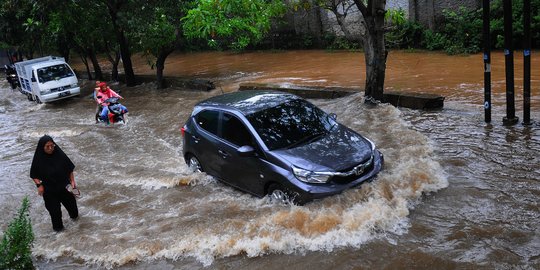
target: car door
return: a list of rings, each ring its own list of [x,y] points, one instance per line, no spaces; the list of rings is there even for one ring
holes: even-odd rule
[[[221,130],[220,137],[225,141],[220,146],[218,152],[222,159],[221,171],[223,176],[223,180],[230,184],[248,192],[260,195],[264,194],[264,172],[265,164],[261,158],[261,154],[258,150],[258,146],[249,130],[241,120],[232,114],[224,111],[221,117]],[[246,157],[240,156],[237,150],[241,147],[247,145],[255,148],[255,155]]]
[[[218,145],[220,144],[220,140],[218,136],[220,111],[211,109],[207,109],[200,112],[194,116],[195,123],[196,121],[197,132],[192,135],[192,139],[197,145],[195,154],[201,163],[204,171],[211,175],[218,176],[219,178],[219,169],[218,165],[222,158],[218,154]]]

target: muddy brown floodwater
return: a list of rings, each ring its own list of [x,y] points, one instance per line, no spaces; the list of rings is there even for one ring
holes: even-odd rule
[[[388,57],[386,89],[440,94],[446,97],[444,110],[418,111],[386,105],[371,107],[363,104],[361,93],[336,100],[310,100],[326,111],[336,113],[340,122],[372,139],[386,156],[385,168],[374,181],[332,197],[300,207],[276,205],[233,189],[202,173],[191,173],[184,163],[179,129],[196,102],[223,92],[235,91],[241,82],[264,82],[285,85],[307,85],[363,88],[364,79],[363,54],[357,52],[285,51],[236,54],[221,52],[174,54],[167,59],[165,76],[208,78],[216,82],[218,89],[206,93],[173,88],[157,91],[152,83],[127,88],[113,83],[112,88],[121,91],[130,113],[128,124],[106,127],[94,123],[95,105],[88,95],[92,82],[82,81],[85,91],[81,97],[46,105],[32,103],[19,93],[11,91],[6,81],[0,81],[0,169],[0,227],[3,231],[16,213],[23,197],[28,196],[31,202],[30,214],[35,235],[33,251],[38,269],[232,269],[540,269],[540,163],[540,134],[539,59],[533,53],[531,126],[502,126],[502,119],[505,115],[504,58],[500,52],[493,55],[493,123],[483,122],[483,65],[481,55],[452,56],[436,53],[391,52]],[[58,235],[52,232],[49,217],[28,173],[38,138],[44,134],[50,134],[76,164],[75,175],[83,196],[78,201],[81,218],[75,222],[69,221],[64,211],[66,230]],[[522,119],[521,60],[516,56],[516,115]],[[144,59],[134,56],[135,74],[152,74]]]

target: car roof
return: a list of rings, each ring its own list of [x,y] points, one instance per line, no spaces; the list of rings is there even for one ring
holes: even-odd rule
[[[245,90],[216,96],[202,101],[197,104],[197,106],[225,107],[238,110],[243,114],[247,115],[273,107],[294,100],[302,99],[295,95],[283,92],[268,90]]]

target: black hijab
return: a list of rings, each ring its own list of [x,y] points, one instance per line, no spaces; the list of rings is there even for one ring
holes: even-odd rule
[[[42,181],[46,191],[59,191],[65,188],[66,185],[70,183],[70,173],[74,171],[75,166],[59,146],[54,143],[53,138],[47,135],[43,135],[40,139],[36,148],[31,167],[30,176],[33,179],[38,179]],[[49,141],[51,141],[56,145],[51,155],[47,154],[44,150],[44,146]]]

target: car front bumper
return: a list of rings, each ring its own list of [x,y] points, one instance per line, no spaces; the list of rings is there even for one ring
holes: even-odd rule
[[[382,170],[384,163],[384,158],[382,154],[377,150],[374,155],[373,166],[372,170],[363,175],[356,179],[348,183],[342,184],[333,183],[325,184],[312,184],[303,182],[299,180],[291,173],[289,180],[293,185],[298,193],[302,202],[308,202],[313,200],[320,199],[330,196],[338,194],[348,189],[356,187],[362,184],[363,182],[371,180]]]

